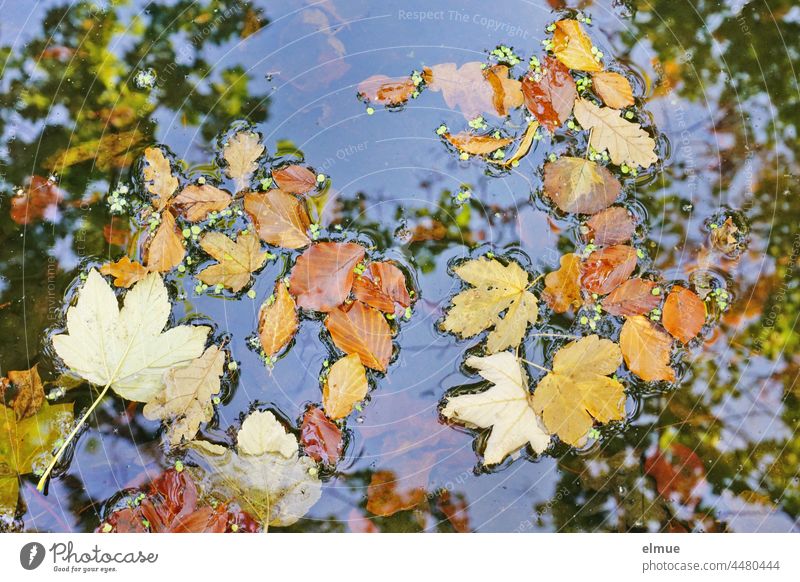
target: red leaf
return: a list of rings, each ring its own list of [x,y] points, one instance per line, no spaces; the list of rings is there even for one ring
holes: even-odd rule
[[[399,268],[388,262],[375,262],[370,264],[363,275],[355,278],[353,286],[353,293],[357,299],[381,311],[389,313],[402,311],[411,304],[411,299],[407,290],[405,276]]]
[[[642,315],[649,312],[658,306],[661,300],[661,295],[653,295],[652,291],[656,286],[655,282],[638,278],[634,278],[626,281],[603,299],[601,303],[604,310],[615,316],[625,316]]]
[[[706,317],[705,303],[692,291],[676,285],[671,290],[665,302],[663,310],[663,325],[668,332],[683,343],[687,343],[699,334],[704,324]]]
[[[598,246],[614,245],[624,243],[630,240],[635,230],[635,223],[632,216],[625,208],[618,206],[612,206],[591,217],[586,224],[589,229],[587,236],[588,239]]]
[[[583,262],[581,274],[581,282],[584,288],[591,292],[601,295],[608,294],[629,278],[637,265],[637,255],[634,248],[624,245],[617,245],[595,251]]]
[[[697,492],[697,487],[705,480],[705,471],[703,462],[697,454],[689,448],[679,443],[673,442],[667,451],[657,450],[646,458],[644,468],[646,474],[654,478],[658,492],[662,497],[675,500],[685,504],[695,505],[701,500]]]
[[[426,499],[426,493],[425,488],[416,486],[401,490],[400,484],[402,480],[396,476],[394,472],[389,470],[381,470],[373,473],[367,492],[367,511],[379,516],[390,516],[400,511],[410,509],[423,503]]]
[[[343,442],[341,429],[325,415],[320,408],[313,406],[307,409],[303,417],[300,440],[306,454],[316,461],[331,465],[335,465],[341,457],[343,450]]]
[[[26,188],[20,196],[14,196],[11,200],[11,206],[10,215],[12,220],[18,224],[25,225],[47,217],[50,213],[54,211],[63,198],[61,190],[52,182],[43,177],[34,175],[30,177]]]
[[[359,301],[355,301],[349,308],[341,307],[330,312],[324,323],[330,333],[335,345],[348,354],[357,354],[364,366],[381,371],[385,371],[392,354],[391,330],[383,315],[379,312],[367,306]]]
[[[531,75],[526,76],[522,82],[522,90],[527,108],[543,126],[553,133],[570,115],[577,95],[576,85],[567,67],[555,58],[549,56],[544,59],[542,79],[537,80]]]
[[[323,242],[311,246],[298,258],[290,276],[290,292],[295,296],[300,307],[326,312],[334,310],[346,300],[353,285],[355,275],[353,269],[363,259],[365,252],[364,247],[354,243]]]

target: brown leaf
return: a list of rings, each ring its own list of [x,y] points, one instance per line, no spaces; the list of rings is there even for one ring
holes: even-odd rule
[[[172,204],[187,221],[194,222],[204,220],[210,212],[223,210],[229,206],[232,200],[231,195],[226,191],[209,184],[189,184],[172,200]]]
[[[45,178],[34,175],[29,178],[27,186],[22,195],[12,196],[11,201],[10,217],[16,224],[25,225],[44,218],[53,218],[52,214],[63,199],[63,194],[56,184]]]
[[[634,102],[631,85],[627,78],[618,73],[605,71],[592,74],[592,86],[597,94],[607,106],[616,109],[621,109],[625,107],[634,105]]]
[[[298,258],[290,276],[290,292],[295,296],[300,307],[326,312],[334,309],[346,301],[352,287],[355,274],[353,269],[364,258],[365,248],[354,243],[323,242],[311,246]]]
[[[138,129],[118,133],[104,132],[100,138],[81,143],[59,151],[48,157],[42,164],[45,169],[62,174],[65,169],[78,164],[91,161],[98,170],[105,171],[111,168],[124,168],[129,166],[141,150],[144,136]]]
[[[151,271],[165,272],[169,271],[181,263],[186,251],[181,233],[178,229],[174,215],[167,209],[161,215],[161,222],[157,229],[147,242],[145,253],[145,265]]]
[[[103,227],[103,232],[105,240],[111,245],[120,246],[122,247],[126,246],[130,238],[131,233],[129,228],[123,228],[119,225],[127,221],[112,216],[111,221]]]
[[[299,323],[295,301],[281,280],[276,285],[274,293],[261,307],[259,314],[258,332],[262,348],[267,356],[271,358],[280,352],[292,339],[296,333]]]
[[[635,249],[626,245],[616,245],[593,251],[582,265],[581,280],[582,286],[590,292],[602,295],[608,294],[630,277],[637,264],[637,255]]]
[[[151,203],[158,212],[162,211],[170,204],[172,196],[179,186],[179,180],[173,175],[171,163],[160,147],[147,147],[144,152],[144,161],[143,174],[146,189],[152,196]]]
[[[326,412],[332,419],[343,419],[351,413],[354,405],[365,398],[369,387],[365,369],[358,354],[353,353],[338,360],[332,365],[323,387],[323,405]]]
[[[560,126],[571,114],[577,94],[576,85],[568,69],[559,61],[551,57],[545,57],[541,78],[534,74],[530,74],[523,79],[522,86],[526,107],[542,125],[552,132]]]
[[[562,211],[570,213],[595,214],[613,204],[619,195],[621,188],[621,184],[606,168],[584,158],[568,157],[563,157],[553,162],[546,162],[544,169],[544,192]]]
[[[723,253],[729,255],[734,255],[741,245],[740,238],[741,234],[740,230],[733,221],[732,217],[727,217],[724,223],[711,231],[710,238],[713,247]]]
[[[505,65],[497,64],[484,69],[484,76],[491,86],[493,91],[493,95],[492,100],[495,111],[501,116],[509,115],[509,111],[519,107],[523,104],[524,100],[521,84],[518,80],[509,77],[509,68]]]
[[[236,182],[237,190],[241,190],[247,186],[251,177],[258,169],[257,161],[266,150],[260,142],[259,134],[249,131],[243,131],[237,133],[229,139],[223,148],[222,155],[227,164],[227,175]]]
[[[697,505],[701,499],[696,489],[704,481],[706,473],[703,461],[693,450],[677,442],[672,442],[667,450],[657,449],[645,459],[644,467],[645,473],[654,479],[659,495],[668,500],[691,506]]]
[[[386,313],[399,312],[410,306],[411,300],[406,287],[405,276],[401,270],[389,262],[374,262],[369,265],[364,274],[355,278],[352,289],[355,297],[366,304]]]
[[[620,334],[620,346],[627,367],[635,374],[646,381],[675,381],[675,371],[669,366],[672,339],[669,335],[654,325],[645,316],[637,315],[626,319]]]
[[[273,179],[279,188],[283,191],[292,194],[304,194],[310,191],[316,187],[317,181],[316,175],[307,168],[299,165],[294,164],[271,170]]]
[[[560,259],[560,269],[549,273],[545,277],[545,286],[542,297],[552,309],[558,313],[564,313],[572,307],[577,307],[581,305],[580,276],[581,261],[578,255],[570,253],[563,255]]]
[[[446,133],[442,136],[458,150],[473,155],[487,155],[513,142],[513,138],[497,138],[490,135],[478,135],[465,131],[454,134]]]
[[[203,250],[219,262],[206,268],[196,275],[203,283],[210,285],[222,285],[237,293],[250,282],[251,274],[263,266],[267,258],[267,253],[262,250],[258,237],[251,232],[240,234],[235,242],[224,234],[217,232],[208,232],[200,239],[200,245]]]
[[[593,72],[602,70],[602,66],[596,59],[591,50],[593,45],[591,40],[581,27],[580,23],[575,20],[568,19],[555,22],[556,29],[553,35],[553,52],[558,59],[570,69]]]
[[[132,260],[127,256],[124,256],[116,262],[112,263],[106,263],[100,267],[100,273],[106,275],[114,277],[114,285],[118,287],[129,288],[135,283],[145,278],[150,271],[148,268],[137,262]]]
[[[38,366],[34,365],[30,370],[18,371],[9,371],[7,378],[0,378],[0,407],[4,404],[10,404],[10,408],[14,411],[17,420],[21,420],[35,415],[43,405],[45,396],[42,382],[38,370]],[[5,426],[3,430],[9,430]]]
[[[663,309],[663,325],[668,332],[683,343],[687,343],[698,335],[704,325],[706,317],[706,310],[705,303],[693,292],[683,287],[675,285],[672,289],[666,299]]]
[[[330,312],[325,320],[325,324],[332,337],[334,344],[347,354],[357,354],[364,366],[384,372],[392,355],[391,330],[383,315],[379,312],[365,305],[359,301],[355,301],[352,305],[339,307]]]
[[[446,103],[452,109],[459,108],[466,119],[470,120],[484,113],[502,116],[506,115],[506,108],[517,100],[522,103],[519,81],[508,79],[507,69],[484,69],[484,64],[480,62],[469,62],[459,67],[452,63],[439,64],[423,70],[423,77],[428,89],[435,92],[441,92]],[[494,88],[502,90],[503,94],[498,97]],[[487,77],[493,77],[491,82]],[[520,92],[518,97],[516,91]]]
[[[296,196],[274,189],[263,193],[253,192],[246,194],[244,200],[244,209],[250,216],[255,224],[258,234],[263,241],[275,246],[291,249],[301,248],[311,243],[311,239],[307,236],[307,231],[310,225],[310,220],[305,206]]]
[[[625,316],[642,315],[649,312],[658,306],[661,299],[660,295],[653,295],[652,291],[656,286],[655,282],[638,278],[633,278],[624,282],[603,299],[601,303],[604,310],[615,316]]]
[[[376,103],[392,107],[406,103],[411,96],[417,89],[416,85],[409,77],[393,78],[383,75],[375,75],[361,82],[358,87],[358,93],[360,98],[372,103]]]
[[[335,465],[341,457],[343,450],[342,430],[327,417],[320,408],[313,406],[306,410],[302,420],[300,442],[306,455],[319,462],[329,465]]]
[[[424,487],[417,487],[401,490],[399,485],[401,481],[392,470],[379,470],[372,474],[371,480],[367,490],[367,510],[375,515],[386,517],[390,516],[400,511],[411,509],[425,502],[427,495]]]
[[[596,245],[601,246],[621,244],[629,241],[635,231],[635,222],[628,210],[620,206],[612,206],[594,215],[587,221],[586,226],[590,229],[586,237]]]

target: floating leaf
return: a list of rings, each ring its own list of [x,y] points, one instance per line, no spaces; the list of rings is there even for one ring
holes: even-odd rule
[[[166,272],[171,270],[182,262],[186,252],[182,236],[179,230],[174,216],[168,209],[161,214],[161,221],[155,232],[149,238],[145,247],[145,265],[151,271]]]
[[[538,454],[542,453],[549,444],[550,436],[532,406],[527,377],[515,355],[510,352],[502,352],[486,357],[471,356],[466,361],[466,365],[477,370],[482,377],[492,383],[492,387],[480,393],[447,397],[442,413],[444,417],[472,428],[492,428],[484,452],[484,463],[488,465],[501,463],[505,457],[528,445]]]
[[[210,421],[213,416],[212,397],[219,393],[225,358],[224,352],[215,346],[210,346],[201,357],[185,365],[168,370],[164,375],[164,385],[162,390],[146,404],[143,410],[144,416],[151,420],[172,420],[169,426],[169,439],[172,445],[177,445],[184,440],[192,440],[196,435],[201,423]]]
[[[637,261],[636,250],[626,245],[615,245],[592,252],[582,265],[581,282],[582,286],[590,292],[600,295],[608,294],[628,279],[636,267]]]
[[[272,358],[282,350],[293,338],[298,328],[299,320],[296,308],[296,303],[283,282],[279,281],[276,285],[274,293],[261,307],[259,314],[258,332],[261,345],[266,356]]]
[[[200,239],[200,245],[203,250],[219,262],[202,270],[197,276],[202,282],[208,285],[222,285],[235,292],[239,291],[250,282],[251,274],[263,266],[267,258],[267,253],[262,250],[258,237],[251,232],[240,234],[235,242],[220,232],[208,232]]]
[[[505,167],[512,167],[520,160],[528,154],[530,150],[538,130],[539,124],[535,119],[529,123],[521,139],[519,139],[517,147],[513,155],[507,158],[499,159],[490,158],[488,161],[493,164]]]
[[[4,427],[0,431],[0,515],[15,513],[18,504],[19,486],[19,476],[31,473],[38,470],[52,458],[52,451],[73,421],[72,403],[52,405],[45,401],[35,415],[18,420],[15,411],[0,404],[0,424]]]
[[[675,381],[675,371],[669,366],[672,339],[669,335],[650,322],[646,317],[640,315],[627,318],[620,333],[620,345],[627,367],[634,373],[645,381]]]
[[[656,286],[656,282],[639,278],[633,278],[624,282],[603,299],[601,303],[603,309],[614,316],[630,316],[646,314],[658,306],[662,296],[651,293]]]
[[[259,135],[249,130],[237,133],[229,139],[223,148],[222,155],[227,164],[227,175],[236,182],[237,190],[241,191],[248,185],[251,177],[258,169],[257,161],[266,150],[260,142]]]
[[[380,371],[385,371],[392,354],[391,330],[383,315],[379,312],[365,305],[358,300],[348,306],[343,306],[330,311],[325,321],[325,325],[331,335],[334,344],[347,354],[357,354],[364,366]]]
[[[727,217],[724,223],[711,231],[710,239],[712,244],[716,249],[725,254],[732,255],[742,246],[740,238],[742,234],[738,226],[733,221],[732,217]]]
[[[522,86],[526,107],[542,125],[552,132],[565,122],[571,114],[577,94],[576,85],[568,69],[559,61],[551,57],[545,57],[541,75],[530,74],[523,79]]]
[[[290,292],[296,297],[298,305],[304,308],[325,312],[333,310],[346,300],[352,287],[355,274],[353,269],[364,258],[365,248],[355,243],[324,242],[313,245],[298,258],[290,277]]]
[[[245,211],[251,216],[259,236],[264,242],[276,246],[291,249],[296,249],[304,247],[310,244],[311,240],[307,234],[310,224],[310,220],[305,205],[296,197],[276,189],[261,193],[252,192],[245,195],[244,204]]]
[[[127,292],[121,310],[113,290],[98,272],[92,269],[78,295],[77,303],[67,310],[67,333],[55,335],[52,340],[55,350],[71,371],[92,384],[109,387],[122,397],[132,401],[147,402],[156,397],[162,387],[164,372],[173,367],[190,362],[203,354],[206,338],[210,330],[207,326],[180,325],[162,332],[168,321],[171,307],[166,288],[160,275],[153,272]]]
[[[704,325],[706,317],[706,310],[705,303],[693,292],[683,287],[676,285],[671,290],[665,301],[663,309],[663,325],[668,332],[683,343],[687,343],[698,335]]]
[[[589,219],[586,224],[589,230],[586,237],[598,246],[614,245],[628,242],[631,238],[635,230],[635,224],[632,216],[626,209],[620,206],[612,206],[596,214]]]
[[[560,257],[560,268],[546,275],[544,281],[546,286],[541,296],[556,313],[563,313],[574,307],[579,307],[581,303],[580,276],[581,263],[579,255],[569,253]]]
[[[448,107],[452,109],[459,108],[466,119],[471,120],[483,113],[489,113],[500,116],[506,115],[508,107],[518,101],[518,106],[522,104],[522,96],[519,82],[508,78],[508,69],[484,68],[484,62],[469,62],[459,67],[452,63],[439,64],[423,70],[423,77],[428,89],[435,92],[441,92]],[[497,94],[502,90],[502,95]],[[491,82],[488,77],[492,77]]]
[[[209,184],[189,184],[172,200],[172,204],[187,221],[194,222],[204,220],[210,212],[224,210],[230,205],[232,198],[228,192]]]
[[[179,179],[173,175],[171,163],[160,147],[147,147],[144,152],[144,161],[143,174],[146,189],[151,195],[151,202],[156,211],[163,211],[171,202],[172,197],[179,186]]]
[[[454,134],[446,133],[442,136],[457,149],[462,152],[473,155],[486,155],[508,145],[514,141],[513,138],[500,138],[489,135],[478,135],[465,131]]]
[[[487,351],[492,354],[520,344],[529,323],[534,324],[538,317],[538,300],[528,289],[530,275],[512,260],[507,266],[496,260],[483,257],[476,260],[471,260],[455,268],[455,274],[473,287],[461,292],[453,298],[453,305],[442,324],[442,328],[466,338],[474,336],[491,327],[495,328],[487,337]]]
[[[617,110],[606,107],[599,107],[586,99],[580,98],[576,101],[574,112],[576,118],[582,127],[591,131],[590,144],[596,151],[608,150],[611,161],[617,165],[628,164],[646,168],[659,160],[655,152],[655,140],[638,124],[625,120]]]
[[[114,277],[114,285],[118,287],[129,288],[134,284],[143,279],[150,273],[150,269],[135,261],[131,261],[129,257],[125,256],[113,263],[106,263],[100,267],[100,274]]]
[[[598,61],[592,51],[593,43],[576,20],[567,19],[556,21],[552,42],[554,55],[565,65],[571,69],[593,72],[602,70],[602,66]]]
[[[302,421],[300,441],[303,447],[304,452],[315,461],[329,465],[335,465],[339,460],[343,452],[343,442],[341,429],[327,417],[320,408],[313,406],[306,410]]]
[[[493,91],[492,101],[495,110],[500,117],[508,115],[510,111],[519,107],[523,104],[524,100],[521,84],[518,80],[509,77],[509,67],[501,64],[496,64],[485,68],[483,72],[485,78],[491,86]]]
[[[620,74],[613,72],[602,71],[592,74],[592,86],[594,90],[607,106],[614,109],[621,109],[635,104],[631,85],[627,78]]]
[[[354,281],[352,290],[355,297],[364,303],[386,313],[399,312],[404,310],[411,305],[411,299],[407,290],[405,276],[399,268],[388,262],[372,262],[367,268],[364,274],[356,277]]]
[[[600,338],[596,335],[591,335],[572,342],[559,349],[554,358],[552,371],[540,381],[533,394],[532,406],[543,418],[544,424],[551,433],[557,434],[563,442],[581,447],[594,420],[604,423],[625,418],[625,397],[623,384],[607,375],[613,374],[622,362],[620,347],[612,341]]]
[[[546,163],[544,169],[544,193],[564,212],[572,213],[593,214],[602,210],[613,204],[619,195],[621,187],[620,183],[606,168],[584,158],[563,157],[555,161]]]
[[[55,218],[55,214],[59,204],[63,199],[63,193],[54,182],[42,177],[34,175],[29,178],[27,185],[22,194],[11,197],[10,217],[16,223],[22,225],[30,224],[38,220]]]
[[[304,194],[314,189],[317,183],[317,176],[310,170],[306,167],[294,164],[271,170],[273,179],[279,188],[284,192],[292,194]]]
[[[330,369],[323,388],[323,407],[330,418],[335,419],[344,418],[350,414],[355,404],[364,399],[368,390],[368,383],[365,369],[358,354],[353,353],[336,361]]]
[[[16,415],[17,421],[35,415],[42,406],[45,397],[42,382],[38,370],[39,366],[35,365],[28,370],[8,372],[7,378],[0,378],[0,406],[9,405]]]
[[[285,526],[292,525],[305,515],[321,495],[321,484],[316,475],[316,468],[313,460],[306,456],[299,457],[296,438],[287,433],[271,412],[253,412],[244,422],[238,434],[237,452],[222,446],[196,440],[189,443],[191,458],[199,464],[197,482],[203,484],[205,496],[213,497],[222,502],[237,501],[244,511],[258,519],[264,526]]]
[[[358,87],[358,94],[360,98],[368,102],[381,104],[390,107],[394,107],[406,103],[408,100],[417,89],[417,87],[410,77],[394,78],[383,75],[375,75],[361,82]]]

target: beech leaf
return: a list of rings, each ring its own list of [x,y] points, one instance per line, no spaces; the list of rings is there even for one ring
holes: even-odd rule
[[[177,226],[175,218],[171,211],[167,209],[161,215],[161,221],[155,232],[149,238],[145,247],[145,265],[151,271],[166,272],[171,270],[182,262],[186,252],[182,236]]]
[[[498,138],[491,135],[478,135],[465,131],[454,134],[446,133],[442,136],[459,151],[472,155],[486,155],[506,146],[513,142],[514,138]]]
[[[636,250],[626,245],[616,245],[597,250],[591,253],[582,265],[581,278],[581,285],[590,292],[600,295],[605,295],[611,292],[628,279],[636,267],[637,261]]]
[[[669,365],[671,349],[673,340],[668,334],[657,327],[644,316],[638,315],[626,319],[620,334],[620,345],[627,367],[635,374],[646,381],[667,381],[671,382],[675,380],[674,370]]]
[[[310,170],[303,166],[294,164],[272,170],[272,176],[279,189],[286,193],[295,194],[304,194],[315,188],[317,184],[317,176]]]
[[[351,413],[354,405],[364,399],[368,391],[368,382],[365,369],[357,353],[353,353],[338,360],[332,365],[323,387],[323,406],[328,416],[333,419],[343,419]]]
[[[614,203],[620,193],[621,185],[617,179],[604,167],[584,158],[562,157],[555,161],[546,163],[544,169],[544,192],[564,212],[572,213],[593,214],[602,210]]]
[[[549,444],[550,436],[532,406],[527,377],[515,355],[510,352],[502,352],[486,357],[471,356],[466,361],[466,365],[477,370],[481,376],[493,385],[481,393],[450,396],[446,397],[442,415],[446,418],[471,428],[492,428],[483,454],[485,465],[499,464],[507,456],[529,444],[535,453],[541,454]]]
[[[252,192],[246,194],[244,200],[244,209],[251,217],[260,238],[266,243],[283,248],[296,249],[304,247],[310,244],[311,240],[307,234],[310,224],[310,220],[305,205],[296,197],[276,189],[262,193]]]
[[[538,300],[528,289],[529,283],[529,274],[513,261],[504,266],[499,260],[482,257],[464,263],[455,268],[455,274],[472,286],[453,297],[452,306],[442,324],[442,328],[466,338],[472,337],[483,331],[493,327],[487,339],[487,351],[492,354],[520,344],[529,323],[534,324],[538,317]]]
[[[651,293],[657,285],[654,281],[646,280],[639,278],[633,278],[624,282],[603,299],[601,303],[603,309],[614,316],[627,316],[642,315],[651,311],[660,304],[661,296]]]
[[[571,69],[593,72],[602,70],[602,66],[591,51],[593,44],[577,20],[567,19],[556,21],[552,42],[554,55],[565,65]]]
[[[188,222],[197,222],[205,219],[210,212],[224,210],[230,205],[232,198],[229,193],[210,184],[189,184],[172,201],[172,206],[176,208]]]
[[[330,420],[320,408],[313,406],[306,410],[302,420],[300,441],[304,452],[315,461],[329,465],[335,465],[341,457],[343,452],[343,444],[342,431],[335,423]]]
[[[258,330],[261,346],[267,357],[272,358],[280,352],[294,337],[299,325],[299,320],[295,302],[284,283],[280,281],[276,284],[274,294],[262,304],[259,314]]]
[[[586,236],[591,241],[598,246],[615,245],[628,242],[635,231],[635,223],[629,211],[620,206],[612,206],[596,214],[589,219],[586,224],[589,230]]]
[[[358,301],[354,301],[350,306],[342,306],[329,312],[325,320],[325,325],[328,330],[335,345],[347,354],[357,354],[364,366],[380,371],[385,372],[392,354],[391,330],[384,316],[376,310]]]
[[[411,96],[417,89],[417,87],[410,77],[392,78],[385,75],[374,75],[361,82],[358,87],[358,94],[360,98],[368,102],[381,104],[390,107],[395,107],[406,103]]]
[[[561,62],[551,57],[546,57],[542,66],[542,74],[531,73],[522,80],[522,91],[524,95],[526,107],[543,126],[552,132],[564,123],[571,114],[577,94],[576,85],[568,69]]]
[[[697,336],[701,331],[706,319],[706,311],[705,302],[698,297],[695,293],[683,287],[676,285],[671,290],[665,301],[663,309],[663,325],[670,334],[685,344]]]
[[[219,262],[206,268],[197,275],[200,280],[208,285],[222,285],[235,292],[239,291],[250,282],[251,274],[262,267],[267,259],[267,253],[262,250],[258,237],[250,232],[240,234],[235,242],[220,232],[208,232],[200,239],[200,245],[203,250]]]
[[[365,250],[363,246],[353,243],[324,242],[311,245],[298,259],[290,274],[290,291],[296,298],[298,305],[303,308],[326,312],[333,310],[346,300],[353,285],[355,274],[353,269],[364,258]]]
[[[533,395],[532,404],[537,413],[541,414],[545,425],[550,432],[558,435],[561,440],[571,445],[580,446],[585,443],[587,433],[593,425],[593,420],[604,423],[625,418],[625,397],[623,384],[607,375],[613,374],[622,362],[620,347],[612,341],[600,338],[596,335],[591,335],[569,343],[560,349],[554,357],[552,369],[538,384]]]
[[[627,78],[618,73],[605,71],[597,72],[592,75],[592,86],[594,90],[607,106],[614,109],[621,109],[635,104],[631,85]]]
[[[368,305],[386,313],[401,312],[411,305],[411,299],[407,290],[405,276],[401,270],[390,262],[371,262],[363,274],[358,276],[354,280],[352,292],[357,299]]]

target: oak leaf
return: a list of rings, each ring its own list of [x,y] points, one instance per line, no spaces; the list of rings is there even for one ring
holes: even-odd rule
[[[695,293],[683,287],[676,285],[671,290],[664,303],[662,321],[665,329],[673,336],[685,344],[697,336],[701,331],[706,319],[706,311],[705,302],[698,297]]]
[[[552,42],[554,55],[565,65],[570,69],[593,72],[602,70],[602,66],[598,61],[592,50],[593,45],[591,40],[576,20],[567,19],[556,21]]]
[[[626,319],[620,334],[620,345],[627,367],[635,374],[646,381],[667,381],[671,382],[675,380],[674,370],[669,365],[672,342],[672,338],[665,332],[658,328],[645,317],[638,315]]]
[[[355,274],[353,269],[364,258],[365,250],[363,246],[353,243],[324,242],[311,245],[298,259],[290,274],[290,291],[296,298],[298,305],[303,308],[326,312],[335,309],[347,299],[353,285]]]
[[[559,61],[551,57],[545,57],[542,68],[542,72],[539,76],[532,72],[522,80],[522,91],[524,95],[526,107],[539,123],[552,132],[564,123],[571,114],[577,94],[576,85],[568,69]]]
[[[571,213],[594,214],[610,206],[619,196],[621,185],[617,179],[604,167],[584,158],[563,157],[555,161],[546,163],[544,169],[544,192],[562,211]]]
[[[251,217],[260,238],[266,243],[283,248],[296,249],[304,247],[310,244],[311,240],[307,233],[310,224],[310,220],[305,205],[296,197],[276,189],[261,193],[252,192],[245,195],[244,202],[244,209]]]
[[[226,170],[229,177],[234,180],[239,191],[247,186],[251,177],[258,169],[257,161],[266,150],[260,142],[259,135],[251,131],[241,131],[232,136],[223,147],[222,156],[227,164]]]
[[[299,325],[299,320],[295,301],[283,282],[279,281],[272,296],[264,302],[259,313],[258,332],[261,345],[266,356],[272,358],[282,350],[294,337]]]
[[[280,190],[290,194],[304,194],[315,188],[317,183],[317,176],[310,170],[303,166],[293,164],[272,170],[272,177]]]
[[[637,261],[637,254],[635,249],[626,245],[616,245],[597,250],[591,253],[582,265],[581,276],[581,285],[590,292],[600,295],[608,294],[628,279],[636,267]]]
[[[78,301],[67,310],[67,332],[53,336],[53,345],[57,353],[74,374],[97,386],[108,386],[123,398],[146,403],[156,397],[163,385],[163,374],[170,368],[187,363],[197,358],[203,353],[209,328],[205,326],[180,325],[163,332],[168,321],[171,308],[166,288],[160,275],[153,272],[127,292],[121,310],[113,290],[98,272],[92,269],[78,295]]]
[[[477,370],[481,376],[492,384],[489,389],[479,393],[446,397],[442,416],[471,428],[492,428],[483,453],[485,465],[499,464],[507,456],[528,445],[538,454],[542,453],[549,444],[550,436],[532,405],[527,376],[515,355],[510,352],[502,352],[486,357],[471,356],[466,361],[466,365]]]
[[[116,262],[103,264],[100,268],[100,274],[114,277],[114,285],[118,287],[129,288],[134,284],[143,279],[150,273],[149,269],[140,263],[133,261],[127,256],[124,256]]]
[[[463,263],[454,269],[455,274],[472,286],[453,297],[452,306],[442,324],[442,328],[466,338],[472,337],[483,331],[493,327],[487,338],[487,351],[492,354],[520,344],[529,323],[534,324],[538,317],[538,300],[529,290],[529,274],[514,261],[505,266],[498,260],[483,257]]]
[[[600,338],[596,335],[591,335],[569,343],[560,349],[554,357],[552,369],[538,384],[532,397],[532,407],[541,415],[547,429],[568,444],[580,446],[585,442],[587,433],[593,425],[593,420],[604,423],[625,418],[625,397],[623,384],[607,375],[613,374],[622,362],[620,347],[612,341]]]
[[[607,150],[611,160],[615,165],[629,164],[646,168],[659,160],[655,152],[656,144],[652,137],[638,124],[624,119],[618,110],[605,107],[599,107],[586,99],[580,98],[575,102],[574,115],[582,127],[591,131],[589,143],[598,152]]]
[[[580,306],[581,302],[580,273],[581,264],[580,257],[573,253],[567,253],[560,258],[560,268],[547,274],[544,279],[545,285],[542,297],[553,310],[558,313],[563,313],[574,307]]]
[[[354,405],[365,398],[368,391],[368,382],[365,369],[358,354],[353,353],[336,361],[331,367],[323,387],[323,406],[328,416],[333,419],[343,419],[351,413]]]
[[[168,433],[171,444],[176,445],[185,440],[191,440],[196,436],[201,423],[210,421],[213,416],[212,398],[220,392],[220,379],[224,371],[225,353],[216,346],[210,346],[201,357],[184,365],[170,369],[164,375],[164,387],[144,406],[143,415],[150,420],[171,420]]]
[[[235,292],[239,291],[250,282],[251,274],[261,268],[267,260],[267,253],[262,250],[258,237],[252,233],[241,233],[235,242],[220,232],[208,232],[200,239],[200,245],[203,250],[219,262],[206,268],[196,275],[204,283],[208,285],[222,285]]]
[[[594,90],[607,106],[614,109],[620,109],[634,105],[634,100],[631,85],[627,78],[618,73],[605,71],[592,74],[592,86]]]
[[[339,307],[329,312],[325,320],[325,325],[328,330],[335,345],[347,354],[357,354],[364,366],[385,372],[392,354],[391,330],[384,316],[376,310],[363,304],[359,301],[355,301],[351,305]]]

